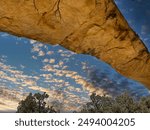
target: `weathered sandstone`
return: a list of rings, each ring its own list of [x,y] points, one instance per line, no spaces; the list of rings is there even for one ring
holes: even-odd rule
[[[78,53],[88,54],[96,57],[104,61],[109,64],[120,73],[125,76],[131,78],[140,82],[150,88],[150,55],[147,49],[136,33],[131,29],[125,19],[122,15],[113,1],[114,0],[0,0],[0,31],[7,32],[17,36],[21,36],[41,41],[46,43],[55,44],[59,44],[68,49]]]

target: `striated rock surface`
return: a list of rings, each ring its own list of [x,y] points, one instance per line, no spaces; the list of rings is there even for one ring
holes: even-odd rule
[[[0,0],[0,31],[7,32],[17,36],[22,36],[33,39],[52,44],[59,44],[68,49],[78,53],[88,54],[96,57],[108,63],[109,64],[120,73],[125,76],[141,82],[149,88],[150,88],[150,55],[147,49],[136,33],[131,29],[126,21],[116,6],[113,0]]]

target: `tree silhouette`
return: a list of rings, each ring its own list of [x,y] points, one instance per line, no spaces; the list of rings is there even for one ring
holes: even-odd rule
[[[137,100],[136,100],[127,93],[125,93],[121,95],[114,98],[115,97],[102,96],[96,95],[94,92],[90,97],[90,99],[91,101],[85,104],[82,108],[80,112],[83,113],[150,113],[150,96],[146,97],[142,97],[141,99]],[[54,113],[58,112],[53,107],[49,107],[46,103],[45,100],[50,96],[44,92],[43,94],[37,93],[34,94],[34,96],[31,92],[26,98],[26,99],[19,102],[19,106],[17,108],[17,113]],[[65,105],[67,104],[62,104]],[[76,112],[78,111],[73,111]]]
[[[116,98],[104,96],[100,96],[95,94],[92,94],[90,97],[91,101],[87,103],[83,107],[81,111],[83,113],[150,113],[150,97],[143,97],[139,100],[140,101],[136,100],[126,93],[125,93],[121,95],[116,97]]]
[[[30,94],[26,97],[26,99],[19,102],[19,106],[17,108],[17,113],[54,113],[56,112],[53,107],[50,107],[46,105],[45,99],[47,99],[49,97],[47,93],[46,95],[45,91],[43,94],[37,93],[36,92],[33,96],[32,93],[28,93]]]

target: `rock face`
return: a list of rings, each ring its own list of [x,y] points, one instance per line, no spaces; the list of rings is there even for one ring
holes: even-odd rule
[[[120,73],[125,76],[141,82],[149,88],[150,88],[150,55],[147,49],[136,33],[131,29],[126,21],[118,9],[113,0],[0,0],[0,31],[7,32],[17,36],[22,36],[33,39],[41,41],[47,43],[54,44],[58,43],[64,47],[75,52],[79,53],[88,54],[96,57],[108,63],[109,64]]]

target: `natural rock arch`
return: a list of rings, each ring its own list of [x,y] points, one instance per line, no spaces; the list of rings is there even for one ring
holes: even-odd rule
[[[120,73],[125,76],[141,82],[149,88],[150,88],[150,55],[148,50],[135,32],[131,29],[113,1],[114,0],[79,0],[81,1],[73,0],[6,0],[0,0],[0,31],[7,32],[17,36],[21,36],[41,41],[47,43],[54,44],[58,43],[64,47],[68,49],[78,53],[89,54],[103,60],[109,64]]]

